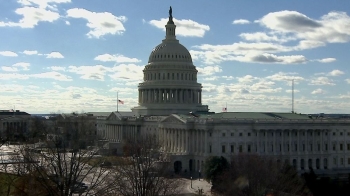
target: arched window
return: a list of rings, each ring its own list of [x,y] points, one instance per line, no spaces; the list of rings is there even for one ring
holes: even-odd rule
[[[301,159],[300,162],[300,166],[303,171],[304,169],[305,165],[304,167],[305,162],[304,164],[304,159]]]
[[[312,159],[309,159],[308,162],[308,168],[311,169],[312,167]]]
[[[295,159],[293,159],[293,166],[296,170],[297,168],[297,160]]]
[[[320,169],[320,160],[318,159],[316,159],[316,169]]]

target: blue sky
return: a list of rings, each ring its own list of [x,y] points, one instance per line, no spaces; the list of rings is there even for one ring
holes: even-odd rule
[[[173,8],[174,21],[177,26],[177,37],[183,45],[187,47],[198,70],[198,80],[203,86],[203,103],[209,105],[210,111],[220,112],[227,102],[228,111],[291,112],[291,81],[295,80],[295,111],[299,113],[349,113],[350,103],[350,74],[349,70],[350,54],[350,1],[268,1],[215,1],[203,0],[181,1],[125,1],[109,0],[97,1],[75,0],[0,0],[1,5],[0,18],[0,109],[14,108],[32,113],[67,112],[112,111],[116,110],[117,91],[125,104],[119,106],[119,110],[128,110],[137,105],[137,84],[142,81],[142,70],[147,63],[150,52],[165,36],[164,26],[167,21],[169,6]]]

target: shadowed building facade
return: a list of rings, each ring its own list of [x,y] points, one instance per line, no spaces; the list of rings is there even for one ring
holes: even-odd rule
[[[174,172],[193,172],[197,173],[202,170],[205,159],[210,156],[224,156],[229,160],[230,156],[242,153],[256,154],[275,158],[278,161],[288,163],[293,166],[301,173],[313,168],[316,173],[331,176],[350,172],[350,119],[318,118],[302,114],[288,113],[248,112],[231,112],[217,113],[209,112],[208,105],[202,105],[202,86],[197,81],[197,71],[192,62],[191,56],[187,49],[176,40],[176,26],[173,21],[172,14],[169,12],[169,19],[166,25],[166,36],[162,43],[155,47],[150,55],[148,63],[143,70],[144,74],[143,82],[139,84],[139,106],[132,108],[132,112],[112,112],[106,119],[105,124],[106,128],[102,137],[109,141],[109,148],[121,155],[124,141],[130,139],[135,140],[145,134],[156,134],[162,145],[162,152],[168,155],[169,159],[173,165]]]

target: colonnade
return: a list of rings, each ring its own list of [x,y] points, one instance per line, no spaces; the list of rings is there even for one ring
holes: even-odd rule
[[[201,90],[193,89],[139,89],[139,102],[140,104],[145,103],[180,103],[197,104],[201,104],[202,102]]]
[[[121,141],[124,139],[130,138],[128,139],[136,138],[137,128],[136,126],[128,125],[109,124],[106,127],[106,129],[105,138],[109,140],[110,141]]]
[[[295,154],[312,154],[322,152],[331,152],[338,153],[345,152],[347,145],[350,141],[346,140],[346,137],[340,137],[336,135],[337,133],[334,132],[335,136],[330,130],[310,129],[289,129],[287,130],[258,130],[256,133],[256,141],[259,141],[259,153],[272,154],[276,155]],[[343,132],[339,132],[338,134],[344,134]]]
[[[165,150],[171,153],[194,153],[198,154],[205,153],[207,150],[207,144],[206,146],[207,139],[207,135],[205,130],[190,130],[180,129],[166,128],[162,128],[160,132],[160,138],[162,138],[163,144],[163,150]]]

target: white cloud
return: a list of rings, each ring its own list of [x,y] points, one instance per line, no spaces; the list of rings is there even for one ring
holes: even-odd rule
[[[295,40],[295,38],[286,36],[282,36],[274,34],[268,34],[265,32],[255,32],[253,33],[241,33],[239,36],[243,39],[248,41],[265,42],[273,41],[274,42],[287,42],[293,40]]]
[[[0,68],[4,71],[11,72],[15,72],[23,70],[29,70],[29,68],[27,68],[31,65],[29,63],[21,62],[17,63],[16,63],[11,66],[3,66]]]
[[[180,36],[189,37],[202,37],[205,35],[206,31],[209,31],[210,29],[211,28],[207,25],[201,24],[192,20],[185,20],[187,19],[178,20],[174,18],[173,19],[173,20],[176,26],[176,35]],[[153,20],[149,21],[150,24],[156,27],[165,31],[164,23],[165,24],[166,24],[168,20],[168,18],[163,18],[159,20]]]
[[[43,9],[45,8],[27,7],[24,7],[16,9],[15,13],[19,15],[22,15],[22,19],[19,20],[19,22],[6,22],[0,21],[0,27],[3,26],[15,27],[28,28],[34,28],[40,22],[52,22],[56,20],[60,17],[58,13],[48,10]]]
[[[319,77],[315,78],[312,78],[309,85],[327,85],[334,86],[335,84],[332,80],[326,77]]]
[[[311,94],[323,94],[327,93],[323,90],[319,88],[311,92]]]
[[[38,54],[38,51],[34,50],[27,50],[23,51],[23,54],[30,55],[34,55]]]
[[[112,88],[108,91],[113,92],[119,92],[119,93],[124,95],[125,94],[132,94],[138,91],[139,90],[135,88],[121,87],[114,87]]]
[[[232,76],[222,76],[223,79],[228,80],[233,80],[235,78]]]
[[[67,15],[68,17],[77,18],[82,18],[87,20],[89,22],[85,25],[90,28],[90,31],[86,34],[90,38],[99,38],[104,35],[109,34],[115,35],[116,34],[122,34],[125,30],[123,24],[128,19],[124,16],[115,16],[111,13],[107,12],[100,12],[102,13],[93,12],[80,8],[75,8],[67,10]]]
[[[306,63],[308,60],[302,55],[278,56],[274,54],[270,54],[266,53],[262,54],[257,54],[251,53],[244,56],[240,56],[234,57],[231,59],[236,60],[242,62],[250,62],[261,63],[265,63],[272,64],[270,63],[279,64],[299,64]]]
[[[9,72],[15,72],[19,70],[15,67],[7,66],[3,66],[0,68],[4,71]]]
[[[295,75],[297,74],[295,73],[291,73],[279,72],[270,76],[268,76],[265,78],[275,81],[283,81],[289,84],[291,84],[291,83],[293,79],[296,83],[297,82],[305,80],[303,77]]]
[[[126,57],[120,54],[113,55],[109,54],[101,54],[103,55],[99,55],[93,59],[96,60],[104,62],[110,62],[108,61],[119,63],[137,63],[142,61],[136,58],[132,58]]]
[[[56,4],[65,3],[69,3],[72,1],[70,0],[17,0],[18,3],[24,6],[38,6],[40,8],[47,8],[47,7],[51,9],[55,9]]]
[[[260,24],[274,31],[286,33],[292,33],[300,39],[305,40],[316,40],[321,42],[338,43],[344,43],[350,41],[350,33],[348,30],[350,27],[350,17],[344,12],[331,12],[323,16],[318,20],[312,19],[303,14],[295,11],[291,11],[285,10],[286,11],[273,12],[266,15],[259,20]]]
[[[52,79],[60,81],[72,81],[72,78],[71,77],[60,73],[55,71],[50,71],[52,72],[47,72],[35,74],[30,75],[30,77],[37,78],[48,79]]]
[[[16,80],[14,79],[18,80],[29,79],[29,75],[25,74],[11,73],[4,73],[6,74],[0,73],[0,80]]]
[[[297,46],[293,47],[292,48],[292,49],[297,51],[300,50],[312,49],[315,48],[322,47],[326,45],[323,41],[313,40],[301,40]]]
[[[339,76],[344,74],[344,72],[339,70],[334,70],[330,72],[326,75],[331,76]]]
[[[123,79],[135,81],[141,81],[143,77],[143,72],[144,66],[140,66],[133,64],[120,64],[111,68],[111,72],[112,72],[109,76],[114,80]]]
[[[228,45],[215,45],[205,44],[194,46],[192,47],[201,51],[195,50],[191,50],[190,52],[194,60],[203,60],[204,63],[209,64],[214,64],[219,63],[223,61],[233,61],[233,60],[237,61],[250,62],[252,61],[251,57],[258,55],[262,55],[267,52],[271,53],[291,51],[287,48],[279,44],[271,43],[254,43],[238,42],[240,43],[235,43]]]
[[[29,68],[28,68],[30,65],[30,63],[20,62],[18,63],[16,63],[11,66],[21,68],[21,70],[29,70]]]
[[[66,69],[66,67],[56,66],[52,66],[48,68],[54,71],[65,71]]]
[[[251,22],[249,20],[243,19],[239,19],[235,20],[231,23],[234,24],[248,24]]]
[[[254,77],[250,75],[245,75],[247,76],[239,77],[237,78],[240,83],[250,83],[258,79],[257,77]]]
[[[45,54],[48,56],[45,58],[64,58],[64,56],[59,52],[52,52],[48,54]]]
[[[319,59],[318,62],[324,63],[328,63],[336,61],[336,59],[334,58],[325,58],[323,59]]]
[[[104,77],[107,71],[108,73],[109,69],[109,68],[102,65],[97,65],[93,66],[78,66],[80,67],[74,66],[69,66],[67,71],[75,73],[82,76],[81,77],[82,79],[95,80],[104,81]]]
[[[212,75],[216,73],[222,72],[222,68],[220,66],[216,65],[214,66],[206,66],[202,68],[203,67],[197,67],[198,73],[200,75],[207,76]]]
[[[217,86],[213,84],[209,83],[202,83],[204,93],[205,92],[215,92],[217,90]]]
[[[305,15],[295,11],[291,11],[285,10],[286,11],[273,12],[266,15],[259,20],[260,24],[265,26],[268,28],[284,32],[293,32],[310,31],[315,30],[313,29],[323,26],[320,23],[311,19]]]
[[[216,76],[210,76],[212,77],[207,77],[202,80],[209,81],[214,81],[218,79],[220,77]]]
[[[350,79],[345,79],[345,80],[349,85],[350,83]]]
[[[289,89],[289,90],[284,91],[287,93],[292,93],[294,90],[294,93],[299,93],[301,91],[296,89],[292,90]]]
[[[70,22],[69,21],[65,21],[66,26],[67,25],[70,25]]]
[[[18,56],[15,52],[9,51],[0,51],[0,55],[10,57],[14,57]]]

